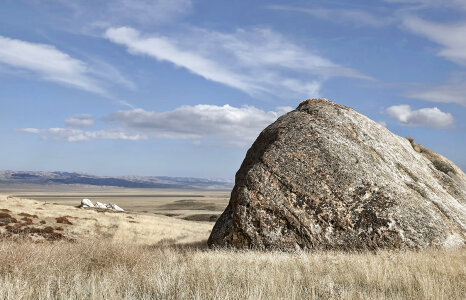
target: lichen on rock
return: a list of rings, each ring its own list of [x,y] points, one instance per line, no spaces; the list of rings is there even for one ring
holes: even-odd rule
[[[392,133],[384,127],[350,108],[324,99],[310,99],[301,103],[298,108],[281,117],[262,132],[248,151],[242,164],[236,175],[236,181],[228,206],[215,225],[208,242],[211,247],[227,247],[288,250],[295,249],[332,249],[353,250],[357,249],[446,247],[464,245],[466,228],[466,176],[459,168],[445,158],[417,144],[418,149],[409,141]],[[435,161],[442,161],[442,169],[436,165]]]

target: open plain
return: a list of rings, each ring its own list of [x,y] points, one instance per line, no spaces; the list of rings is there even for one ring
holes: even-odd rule
[[[230,194],[230,190],[198,190],[176,189],[137,189],[110,187],[100,187],[85,185],[56,185],[46,186],[34,185],[26,186],[22,185],[16,188],[8,187],[0,187],[0,194],[36,200],[51,204],[57,204],[71,206],[78,206],[83,198],[88,198],[94,202],[115,203],[129,212],[148,215],[165,215],[177,218],[185,218],[189,220],[209,221],[213,222],[221,214],[228,203]]]
[[[18,222],[0,227],[0,299],[204,299],[466,299],[466,252],[464,248],[446,250],[353,252],[276,252],[208,249],[205,244],[214,223],[206,221],[185,220],[188,215],[219,214],[228,201],[229,191],[144,190],[110,189],[95,190],[78,187],[82,190],[12,190],[0,197],[0,209]],[[75,208],[83,196],[98,201],[117,203],[127,211],[121,213]],[[70,223],[57,223],[59,217],[65,217]]]

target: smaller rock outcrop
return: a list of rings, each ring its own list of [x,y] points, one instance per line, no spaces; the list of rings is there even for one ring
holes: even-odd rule
[[[81,202],[80,208],[93,208],[110,210],[123,212],[125,210],[123,209],[117,205],[112,203],[106,204],[108,203],[97,202],[94,204],[93,205],[92,201],[86,198],[87,199],[83,199]]]
[[[94,206],[94,205],[91,200],[87,199],[83,199],[81,202],[81,207],[88,208],[93,208]]]
[[[107,204],[100,202],[96,202],[95,204],[95,208],[107,209]]]

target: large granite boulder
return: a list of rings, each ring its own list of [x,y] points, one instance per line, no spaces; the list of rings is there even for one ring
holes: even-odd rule
[[[451,247],[464,245],[466,238],[466,176],[461,169],[445,158],[405,138],[395,135],[384,127],[352,109],[324,99],[313,99],[301,103],[297,109],[281,117],[262,132],[249,150],[236,176],[236,181],[229,204],[215,225],[207,243],[212,247],[227,247],[288,250],[295,249],[333,249],[424,248],[432,246]]]

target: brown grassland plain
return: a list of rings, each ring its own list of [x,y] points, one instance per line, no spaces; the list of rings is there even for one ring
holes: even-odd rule
[[[59,226],[64,236],[70,237],[73,241],[61,240],[53,241],[39,240],[35,242],[29,238],[18,235],[13,236],[2,229],[0,239],[0,299],[466,299],[466,252],[465,248],[444,250],[356,252],[296,252],[292,253],[227,250],[208,250],[204,244],[214,223],[208,222],[189,221],[174,217],[133,213],[112,213],[91,211],[58,204],[45,204],[41,201],[2,196],[0,200],[0,207],[17,219],[22,212],[37,215],[29,226]],[[55,218],[66,214],[72,224],[55,224]],[[47,223],[39,225],[39,220]]]

